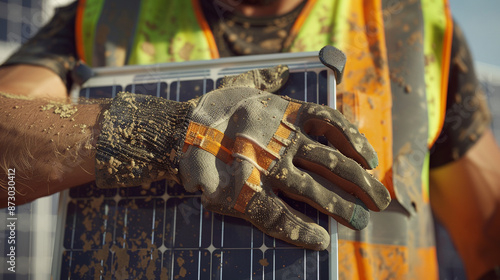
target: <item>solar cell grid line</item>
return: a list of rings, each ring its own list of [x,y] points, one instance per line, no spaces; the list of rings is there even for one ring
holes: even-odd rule
[[[173,233],[174,233],[172,237],[172,244],[175,244],[175,240],[176,224],[177,211],[177,207],[174,207],[173,209],[174,213],[173,218]],[[170,261],[171,269],[171,277],[173,277],[174,265],[174,258],[172,257]]]
[[[90,184],[72,189],[61,196],[61,216],[68,215],[75,219],[79,215],[85,219],[86,208],[68,207],[72,201],[91,201],[102,197],[111,202],[107,217],[102,221],[104,228],[112,227],[111,232],[106,230],[101,234],[100,251],[107,244],[105,240],[111,240],[108,246],[119,245],[130,258],[129,267],[133,262],[146,261],[156,267],[155,277],[174,279],[182,276],[188,279],[236,279],[230,277],[236,276],[240,279],[282,279],[294,275],[309,279],[324,279],[328,277],[328,251],[318,252],[305,250],[265,235],[246,221],[209,212],[199,202],[201,192],[185,193],[182,186],[165,181],[153,183],[148,189],[138,187],[101,190]],[[233,67],[235,63],[231,62],[226,65],[211,65],[209,70],[189,70],[175,71],[169,68],[163,72],[141,74],[142,69],[135,67],[138,73],[116,68],[117,73],[110,73],[108,69],[102,69],[109,74],[90,79],[79,92],[80,96],[86,98],[112,97],[121,89],[138,93],[159,96],[172,100],[185,101],[207,93],[220,85],[220,78],[228,74],[233,75],[262,66],[254,65]],[[280,94],[321,104],[327,104],[327,70],[316,60],[308,58],[306,62],[282,63],[290,65],[290,80]],[[54,279],[66,279],[62,275],[70,275],[79,280],[76,265],[92,265],[93,255],[98,249],[85,250],[76,248],[74,244],[61,244],[54,252],[73,256],[54,264]],[[310,206],[283,198],[295,208],[300,209],[324,227],[328,227],[328,218]],[[119,257],[113,249],[109,249],[108,258],[95,259],[103,269],[116,270]],[[65,239],[69,233],[75,240],[82,231],[59,219]],[[143,273],[144,269],[128,267],[128,273]],[[143,233],[150,237],[149,246],[142,238]],[[279,64],[265,59],[268,66]],[[155,225],[161,211],[161,220]],[[131,250],[131,246],[137,246],[137,251]],[[127,225],[126,232],[120,222]],[[141,217],[142,222],[137,221],[137,217]],[[103,271],[103,277],[109,272]],[[155,252],[160,257],[154,258]]]

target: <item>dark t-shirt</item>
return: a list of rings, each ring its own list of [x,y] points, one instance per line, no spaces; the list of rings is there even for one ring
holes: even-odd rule
[[[454,28],[446,113],[444,124],[441,134],[431,150],[431,167],[438,167],[462,157],[478,139],[489,125],[490,116],[485,97],[475,74],[473,63],[466,41],[459,27],[455,24]],[[212,1],[201,1],[205,15],[214,35],[221,56],[229,56],[272,53],[279,52],[286,47],[288,33],[304,5],[305,2],[285,15],[275,17],[259,18],[248,18],[217,8]],[[29,64],[47,67],[59,75],[69,88],[71,84],[70,71],[77,60],[74,33],[75,28],[76,2],[57,10],[53,19],[6,61],[3,65],[24,64]]]

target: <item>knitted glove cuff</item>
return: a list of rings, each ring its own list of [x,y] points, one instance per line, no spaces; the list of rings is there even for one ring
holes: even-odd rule
[[[178,175],[179,159],[189,121],[186,117],[192,111],[194,104],[187,102],[177,102],[151,96],[126,93],[119,93],[113,100],[109,109],[103,113],[101,124],[101,132],[97,143],[96,166],[96,182],[98,187],[105,188],[124,186],[136,186],[164,178],[173,179],[179,181]]]

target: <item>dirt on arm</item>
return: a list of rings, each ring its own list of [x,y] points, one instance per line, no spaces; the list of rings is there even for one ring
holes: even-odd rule
[[[15,169],[16,197],[16,205],[28,202],[40,197],[52,194],[68,188],[92,181],[94,177],[94,162],[96,137],[99,133],[98,121],[100,114],[107,106],[106,104],[96,104],[76,105],[36,99],[17,98],[3,94],[0,97],[0,198],[0,207],[5,207],[7,201],[6,184],[8,169]]]

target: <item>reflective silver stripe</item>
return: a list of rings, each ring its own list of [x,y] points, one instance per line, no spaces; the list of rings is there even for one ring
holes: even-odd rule
[[[339,224],[338,230],[339,234],[339,240],[359,241],[374,244],[396,245],[403,246],[409,246],[418,248],[427,247],[431,247],[435,245],[433,218],[431,212],[430,205],[422,203],[421,209],[417,209],[417,215],[413,215],[408,213],[399,202],[394,199],[385,211],[381,212],[370,212],[370,221],[367,227],[360,231],[356,231]]]

